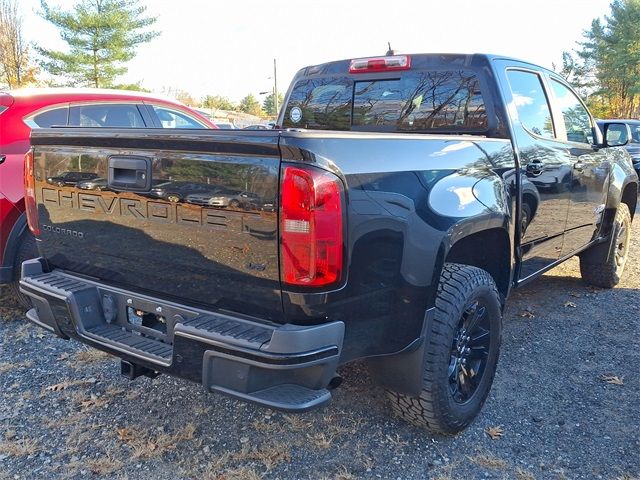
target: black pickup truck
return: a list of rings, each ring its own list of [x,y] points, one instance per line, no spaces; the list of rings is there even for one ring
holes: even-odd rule
[[[57,128],[33,131],[26,178],[28,217],[42,257],[23,263],[21,289],[34,302],[27,318],[61,337],[77,340],[120,357],[122,372],[131,377],[166,373],[201,383],[205,388],[276,409],[302,411],[325,404],[340,381],[336,368],[357,359],[366,359],[375,380],[387,389],[394,409],[407,420],[437,432],[455,433],[469,424],[483,405],[492,383],[500,349],[502,312],[510,291],[577,254],[585,281],[612,288],[619,280],[627,258],[631,221],[637,204],[638,180],[627,152],[606,135],[613,122],[600,130],[580,99],[562,77],[538,66],[500,56],[420,54],[353,59],[306,67],[295,76],[275,131],[202,131]],[[88,191],[46,182],[64,172],[81,170],[108,179],[105,191]],[[209,200],[220,190],[249,192],[256,201],[221,207]],[[195,185],[174,201],[153,195],[152,185],[173,183]]]

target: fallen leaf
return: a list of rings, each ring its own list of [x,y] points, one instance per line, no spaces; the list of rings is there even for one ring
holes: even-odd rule
[[[577,308],[577,304],[576,304],[573,302],[568,301],[564,303],[564,306],[567,307],[573,308]]]
[[[535,318],[535,315],[532,310],[531,310],[527,308],[519,314],[522,317],[526,318],[531,319]]]
[[[503,431],[502,426],[496,426],[492,427],[488,427],[486,430],[485,428],[485,433],[493,440],[499,439],[499,438],[503,436]]]
[[[600,379],[604,381],[609,384],[616,385],[624,385],[624,377],[619,377],[616,375],[601,375]]]
[[[66,382],[62,383],[56,384],[45,387],[45,390],[48,391],[53,392],[65,390],[71,386],[72,385]]]

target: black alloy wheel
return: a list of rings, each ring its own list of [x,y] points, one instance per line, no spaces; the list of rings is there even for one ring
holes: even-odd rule
[[[476,392],[485,372],[490,348],[490,327],[486,307],[475,300],[464,312],[460,321],[452,343],[450,360],[448,372],[449,382],[449,392],[456,403],[463,404],[468,402]]]

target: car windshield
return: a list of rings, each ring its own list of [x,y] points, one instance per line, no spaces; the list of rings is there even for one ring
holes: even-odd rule
[[[488,127],[488,120],[478,78],[472,70],[426,70],[405,72],[398,78],[370,79],[360,81],[349,77],[310,78],[298,81],[292,90],[282,123],[285,128],[405,132],[485,132]]]

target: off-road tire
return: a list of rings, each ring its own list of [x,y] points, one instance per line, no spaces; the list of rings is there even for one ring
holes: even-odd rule
[[[27,231],[22,235],[14,261],[14,280],[9,285],[9,289],[13,298],[19,306],[28,309],[32,308],[32,303],[29,297],[23,294],[19,290],[19,282],[21,274],[21,266],[24,261],[37,257],[38,253],[36,246],[35,239],[31,233]]]
[[[631,216],[627,204],[621,203],[617,209],[611,233],[613,241],[592,246],[580,255],[580,268],[582,279],[592,285],[603,288],[612,288],[619,283],[627,261],[631,237]]]
[[[467,427],[477,415],[485,402],[495,375],[500,345],[502,321],[500,297],[493,279],[487,272],[479,268],[460,264],[446,263],[443,269],[437,293],[435,313],[431,324],[426,334],[423,381],[422,390],[419,396],[415,397],[388,391],[393,410],[402,418],[410,423],[438,434],[455,434]],[[456,403],[450,390],[449,369],[452,356],[452,346],[464,313],[468,307],[479,300],[485,305],[488,325],[490,326],[487,362],[482,376],[472,396],[464,403]]]

